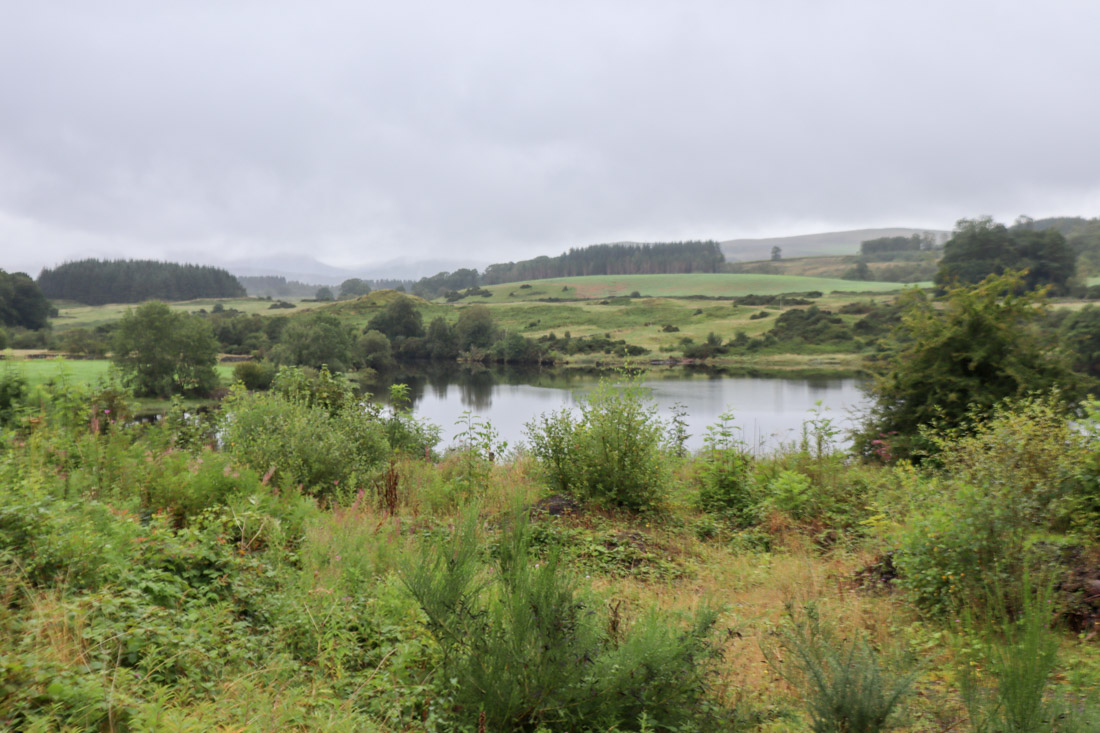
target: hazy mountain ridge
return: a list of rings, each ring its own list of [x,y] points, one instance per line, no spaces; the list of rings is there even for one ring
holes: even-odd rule
[[[450,271],[464,267],[477,267],[481,269],[489,263],[472,263],[455,260],[430,260],[416,261],[405,258],[396,259],[374,265],[365,265],[353,267],[340,267],[329,265],[311,257],[293,254],[224,262],[220,265],[235,275],[248,277],[267,276],[280,276],[292,281],[332,286],[337,285],[350,278],[358,278],[366,280],[416,280],[444,271]]]

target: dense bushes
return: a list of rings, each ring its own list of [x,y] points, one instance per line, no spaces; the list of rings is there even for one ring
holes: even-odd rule
[[[381,425],[356,404],[330,411],[326,407],[273,393],[255,394],[236,389],[223,402],[226,413],[223,436],[226,451],[251,469],[270,476],[280,486],[299,486],[319,496],[331,497],[361,484],[388,457],[389,449]]]
[[[1030,399],[999,405],[990,418],[975,416],[964,427],[938,432],[926,431],[926,440],[936,448],[935,481],[920,486],[923,509],[909,517],[907,529],[901,533],[895,559],[902,581],[920,608],[942,615],[963,605],[981,604],[987,586],[1015,589],[1030,563],[1046,564],[1059,561],[1048,553],[1028,551],[1032,543],[1051,544],[1053,534],[1073,530],[1095,533],[1092,513],[1082,507],[1091,505],[1091,488],[1085,479],[1089,458],[1097,450],[1065,420],[1056,398]]]
[[[553,490],[586,498],[607,505],[642,511],[656,508],[662,500],[668,475],[661,453],[665,427],[656,417],[656,409],[639,383],[635,381],[617,385],[605,382],[580,402],[578,418],[567,410],[546,414],[528,424],[527,431],[532,453],[538,458],[548,484]]]
[[[851,341],[853,337],[851,332],[842,319],[829,311],[810,306],[809,308],[787,310],[780,315],[769,333],[779,341],[799,341],[810,344]]]
[[[973,288],[951,288],[944,303],[934,303],[922,292],[910,291],[902,303],[901,321],[894,333],[897,348],[873,385],[874,404],[857,439],[857,449],[869,456],[873,450],[873,441],[888,441],[893,456],[909,456],[933,449],[920,435],[919,426],[937,424],[950,428],[961,424],[969,412],[988,416],[995,405],[1005,399],[1058,389],[1068,403],[1080,386],[1080,379],[1071,371],[1068,360],[1054,340],[1054,334],[1040,326],[1046,307],[1043,295],[1031,292],[1016,294],[1023,280],[1011,274],[989,278]]]

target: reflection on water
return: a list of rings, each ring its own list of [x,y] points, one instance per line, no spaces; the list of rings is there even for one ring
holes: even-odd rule
[[[715,424],[721,414],[731,409],[747,443],[765,451],[800,438],[802,426],[819,401],[824,412],[843,431],[853,426],[868,402],[859,380],[852,378],[785,378],[733,377],[682,369],[646,374],[645,382],[658,408],[658,417],[667,421],[677,403],[686,409],[690,449],[700,449],[706,427]],[[368,388],[383,399],[392,383],[408,384],[415,413],[443,427],[443,446],[447,446],[456,431],[455,423],[467,410],[490,421],[503,439],[512,445],[524,440],[524,425],[542,413],[575,405],[576,398],[596,387],[600,374],[583,370],[469,366],[453,363],[429,364],[386,377]]]

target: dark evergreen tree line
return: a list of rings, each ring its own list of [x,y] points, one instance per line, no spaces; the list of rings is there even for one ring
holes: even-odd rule
[[[109,260],[88,259],[66,263],[54,269],[44,269],[39,276],[38,285],[48,298],[70,300],[90,305],[113,303],[135,303],[151,300],[176,301],[200,298],[221,298],[244,297],[247,293],[238,280],[224,269],[206,266],[172,263],[149,260]]]
[[[289,297],[306,298],[313,298],[320,285],[304,283],[294,280],[288,281],[284,276],[238,276],[237,279],[246,290],[248,295],[254,297],[270,297],[285,298]]]
[[[883,237],[862,241],[860,247],[860,255],[866,258],[872,258],[878,255],[895,253],[929,251],[935,248],[935,237],[930,234],[914,234],[908,237],[903,236]]]
[[[472,288],[479,286],[481,278],[476,269],[462,268],[453,272],[441,272],[429,277],[422,278],[412,286],[412,292],[422,297],[432,299],[451,291],[457,291]]]
[[[685,242],[642,244],[604,244],[572,249],[556,257],[539,257],[529,260],[490,265],[483,274],[481,284],[488,285],[534,279],[596,275],[710,273],[719,271],[724,261],[719,244],[714,241],[689,241]]]
[[[593,275],[662,274],[720,271],[724,259],[717,241],[689,241],[674,243],[633,244],[604,244],[572,249],[561,255],[553,257],[543,256],[528,260],[489,265],[480,275],[476,269],[463,268],[452,272],[442,272],[421,279],[411,286],[411,291],[419,296],[431,299],[450,293],[476,288],[480,286],[539,279]]]

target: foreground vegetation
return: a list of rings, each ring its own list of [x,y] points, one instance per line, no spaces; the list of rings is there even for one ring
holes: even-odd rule
[[[1094,591],[1100,520],[1100,426],[1095,404],[1075,429],[1058,399],[1030,398],[1003,403],[954,430],[925,429],[921,463],[852,463],[833,449],[837,434],[828,415],[813,415],[800,442],[772,456],[753,456],[726,417],[708,430],[703,451],[686,455],[676,426],[658,422],[644,393],[629,382],[594,392],[576,415],[548,414],[528,426],[527,450],[508,450],[490,426],[470,417],[454,450],[438,453],[436,431],[399,408],[363,408],[341,376],[284,368],[265,394],[234,389],[221,411],[195,417],[176,407],[156,426],[131,423],[127,393],[111,382],[86,390],[47,385],[32,401],[6,380],[1,405],[0,569],[6,591],[0,617],[0,723],[13,730],[734,730],[782,731],[1095,730],[1100,661],[1091,632],[1100,615]]]

